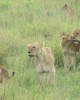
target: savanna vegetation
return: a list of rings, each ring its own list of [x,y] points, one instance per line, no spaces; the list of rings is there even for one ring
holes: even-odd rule
[[[76,72],[72,72],[68,73],[63,72],[63,60],[61,50],[61,32],[71,32],[76,29],[80,28],[80,1],[78,0],[0,0],[0,64],[5,65],[9,72],[10,73],[15,70],[15,75],[13,78],[9,80],[8,84],[9,84],[6,88],[2,88],[2,86],[0,86],[0,100],[80,100],[80,72],[78,69]],[[28,43],[37,42],[35,41],[44,42],[46,43],[44,44],[50,47],[51,47],[54,53],[56,60],[56,85],[55,87],[47,86],[40,88],[38,87],[38,83],[36,79],[36,74],[34,61],[28,57],[27,51],[27,47]],[[62,8],[64,4],[68,4],[70,6],[75,9],[76,13],[75,14],[75,18],[72,23],[69,18],[61,9]],[[78,66],[79,68],[79,63]]]

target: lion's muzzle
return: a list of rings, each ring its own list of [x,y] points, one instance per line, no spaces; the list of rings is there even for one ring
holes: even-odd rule
[[[32,52],[28,52],[28,56],[30,57],[34,57],[35,56],[30,53]]]

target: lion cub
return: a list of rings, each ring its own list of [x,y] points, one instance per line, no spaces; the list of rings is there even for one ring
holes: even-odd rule
[[[54,57],[52,53],[51,48],[47,47],[44,46],[44,43],[32,43],[34,44],[29,44],[28,47],[28,53],[29,57],[34,57],[36,62],[36,70],[38,78],[39,81],[41,85],[44,85],[44,73],[48,74],[46,75],[48,84],[52,84],[51,85],[55,83],[55,70],[54,61]]]
[[[73,40],[78,43],[80,43],[80,29],[76,29],[78,30],[73,31]]]
[[[12,72],[12,76],[9,76],[7,69],[4,68],[4,66],[0,65],[0,83],[3,83],[3,81],[8,79],[14,76],[15,72]]]
[[[72,22],[74,20],[75,14],[75,10],[68,5],[66,3],[62,8],[62,9],[67,15],[71,20]]]
[[[79,49],[77,44],[74,43],[73,39],[73,35],[71,34],[63,33],[62,36],[62,45],[61,43],[62,47],[62,50],[64,62],[64,70],[68,71],[73,68],[74,72],[75,71],[76,59],[76,51],[77,53]]]

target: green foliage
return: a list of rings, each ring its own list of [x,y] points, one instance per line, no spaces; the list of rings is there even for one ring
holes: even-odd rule
[[[80,100],[80,72],[76,71],[75,73],[64,73],[62,69],[63,69],[63,59],[61,49],[61,32],[71,32],[76,29],[80,27],[80,12],[79,14],[80,8],[80,1],[78,0],[0,0],[0,64],[6,65],[5,66],[10,71],[8,72],[15,71],[15,75],[9,82],[9,83],[8,87],[4,88],[0,87],[0,100],[28,100],[26,99],[33,100]],[[36,79],[36,74],[34,60],[29,58],[27,52],[27,47],[28,43],[35,42],[37,41],[41,42],[45,42],[45,45],[51,47],[54,53],[56,64],[55,62],[56,68],[56,86],[54,87],[46,86],[43,88],[38,87],[38,83]],[[70,20],[61,10],[62,6],[66,3],[73,7],[76,11],[76,15],[74,20],[72,23]]]

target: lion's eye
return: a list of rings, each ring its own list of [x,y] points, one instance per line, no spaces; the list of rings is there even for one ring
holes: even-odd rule
[[[62,39],[65,40],[65,38]]]
[[[79,34],[78,32],[77,34]]]
[[[35,48],[35,46],[32,47]]]

